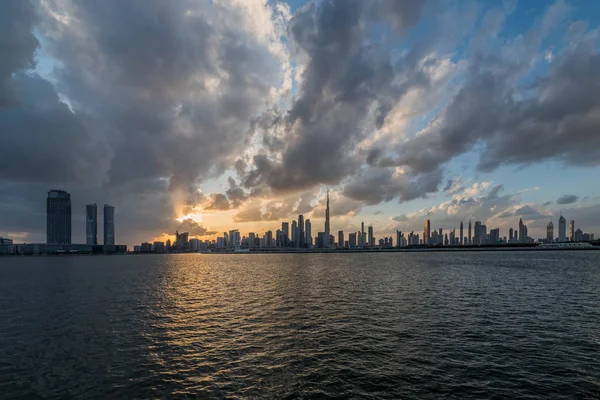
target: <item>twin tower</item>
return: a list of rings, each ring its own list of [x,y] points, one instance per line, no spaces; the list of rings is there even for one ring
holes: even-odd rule
[[[63,190],[52,190],[48,192],[47,203],[47,244],[71,244],[71,201],[70,194]],[[97,204],[88,204],[86,207],[86,245],[97,245]],[[115,245],[114,207],[109,205],[104,205],[104,245]]]

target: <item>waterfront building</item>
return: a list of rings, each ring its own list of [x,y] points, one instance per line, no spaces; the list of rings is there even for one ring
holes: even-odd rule
[[[97,204],[87,204],[86,207],[86,244],[91,245],[97,245]]]
[[[554,240],[554,229],[552,221],[550,221],[546,228],[546,241],[551,242]]]
[[[71,200],[70,195],[68,192],[61,190],[51,190],[48,192],[47,203],[47,244],[71,244]]]
[[[559,242],[564,242],[567,240],[566,233],[566,219],[561,215],[559,219],[559,234],[558,238]]]
[[[103,215],[104,221],[104,227],[103,234],[104,238],[103,245],[115,245],[115,224],[114,215],[115,207],[105,204],[104,207],[104,211]]]

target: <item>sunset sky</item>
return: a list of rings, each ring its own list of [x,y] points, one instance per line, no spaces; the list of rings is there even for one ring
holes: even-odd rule
[[[562,214],[585,232],[600,234],[600,1],[370,1],[152,0],[42,0],[38,1],[2,0],[0,10],[0,235],[21,242],[45,242],[47,192],[54,188],[71,192],[73,212],[73,243],[85,243],[85,204],[114,204],[117,242],[131,245],[164,237],[178,229],[205,240],[232,228],[261,233],[303,215],[312,220],[313,232],[323,231],[326,188],[331,190],[332,232],[358,230],[361,221],[374,226],[375,237],[394,236],[395,230],[423,232],[423,219],[431,219],[433,228],[456,229],[461,221],[482,220],[491,228],[500,227],[502,237],[523,218],[532,237],[543,237],[545,224]]]

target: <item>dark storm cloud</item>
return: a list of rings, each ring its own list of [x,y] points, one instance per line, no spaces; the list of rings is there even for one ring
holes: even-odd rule
[[[579,197],[575,195],[564,195],[557,199],[556,203],[560,205],[572,204],[578,201]]]
[[[354,147],[371,131],[367,119],[375,106],[380,122],[384,119],[390,108],[408,89],[410,85],[394,83],[395,71],[389,57],[376,44],[366,44],[367,32],[370,22],[387,21],[399,33],[411,26],[418,20],[422,6],[421,1],[397,2],[380,1],[374,2],[353,0],[312,3],[299,10],[290,21],[289,29],[293,47],[307,60],[300,93],[285,118],[273,118],[273,130],[286,132],[278,141],[269,138],[269,144],[285,142],[286,148],[271,145],[271,150],[276,150],[281,161],[273,159],[264,154],[254,158],[253,168],[246,176],[245,185],[250,186],[265,184],[277,190],[295,190],[309,188],[317,184],[335,184],[355,171],[364,160],[353,153]],[[420,84],[419,79],[409,81],[413,85]]]
[[[398,198],[400,202],[412,200],[420,197],[424,197],[427,193],[436,192],[442,180],[442,171],[438,170],[413,176],[402,174],[396,176],[391,168],[369,168],[361,172],[344,187],[343,195],[351,199],[359,200],[372,205],[377,204],[383,201],[387,202],[393,199]]]
[[[39,209],[47,190],[56,186],[70,191],[78,203],[97,201],[101,198],[116,206],[119,219],[118,239],[131,238],[136,232],[154,236],[151,232],[174,228],[175,209],[188,213],[200,200],[196,186],[201,180],[217,176],[234,163],[247,144],[248,122],[263,111],[273,88],[283,79],[280,56],[270,50],[270,39],[245,31],[248,10],[215,3],[147,1],[51,2],[35,3],[7,0],[0,3],[0,130],[3,136],[0,151],[0,178],[15,182],[39,182],[43,190],[32,193],[22,185],[11,186],[21,191],[15,196],[35,196],[34,206]],[[51,65],[52,82],[24,69],[34,67],[34,54],[39,44],[33,33],[35,28],[43,38],[44,62]],[[237,207],[245,200],[245,191],[231,186],[225,199],[215,196],[214,208],[223,209],[227,201]],[[20,216],[23,228],[34,225],[24,220],[38,214],[22,212]],[[9,218],[2,214],[0,222],[4,225]],[[82,208],[73,209],[75,219]]]
[[[32,68],[35,64],[34,57],[34,53],[37,48],[39,43],[32,31],[37,19],[33,5],[29,0],[4,0],[0,6],[0,107],[8,106],[18,101],[15,91],[14,84],[11,80],[11,75],[19,69],[27,69]]]
[[[543,203],[543,206],[547,206],[553,203],[551,201],[547,201]]]

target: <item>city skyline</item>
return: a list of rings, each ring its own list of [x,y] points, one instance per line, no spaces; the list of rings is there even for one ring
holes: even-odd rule
[[[396,229],[423,234],[425,219],[445,232],[463,226],[462,238],[469,237],[469,218],[505,235],[521,217],[531,237],[544,238],[551,218],[557,232],[560,213],[566,216],[565,238],[571,220],[585,232],[600,232],[600,189],[594,183],[600,170],[598,44],[600,3],[563,1],[446,3],[365,1],[181,2],[148,1],[129,4],[128,12],[112,2],[42,2],[25,0],[0,2],[0,13],[15,23],[1,25],[0,32],[13,52],[0,59],[0,127],[4,133],[0,156],[0,235],[19,242],[44,243],[48,234],[43,196],[51,188],[65,188],[72,196],[71,242],[94,242],[93,218],[87,219],[86,204],[110,204],[118,210],[117,239],[131,246],[147,241],[174,239],[175,230],[211,240],[229,230],[264,232],[303,216],[306,241],[306,222],[310,220],[313,240],[321,233],[358,232],[357,242],[370,239],[368,226],[372,226],[376,237],[395,237]],[[160,42],[141,32],[155,32]]]

